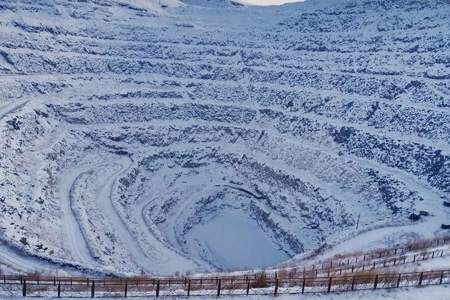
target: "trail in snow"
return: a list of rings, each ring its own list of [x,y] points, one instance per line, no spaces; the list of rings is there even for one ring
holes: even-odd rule
[[[30,272],[47,270],[48,271],[55,271],[60,269],[60,266],[53,264],[32,256],[26,254],[10,246],[3,242],[0,242],[0,266],[2,264],[6,265],[11,268],[19,271]]]
[[[103,183],[98,187],[95,197],[96,205],[98,209],[105,217],[112,227],[112,230],[129,252],[134,262],[147,272],[153,272],[155,265],[144,252],[141,247],[131,233],[127,225],[122,219],[114,206],[113,201],[114,190],[118,178],[129,170],[132,165],[132,160],[127,157],[123,157],[116,160],[111,164],[103,162],[91,165],[90,164],[82,165],[69,171],[61,176],[60,187],[60,197],[63,201],[64,212],[65,216],[65,224],[64,228],[67,238],[67,247],[74,256],[75,259],[85,266],[98,266],[98,262],[94,259],[79,222],[76,217],[73,211],[73,203],[77,201],[74,197],[74,188],[78,179],[85,174],[89,172],[98,172],[98,169],[105,166],[118,166],[117,170],[111,173],[102,175],[104,179]]]
[[[156,268],[159,273],[170,273],[171,269],[168,265],[178,265],[182,270],[184,265],[191,266],[188,260],[183,257],[178,256],[174,251],[167,251],[156,238],[152,235],[146,234],[146,231],[140,233],[146,237],[145,244],[150,246],[147,248],[143,248],[138,240],[139,237],[133,236],[132,231],[123,219],[114,205],[113,195],[115,195],[114,190],[117,184],[117,180],[129,171],[133,165],[132,159],[128,157],[122,157],[114,161],[114,165],[118,165],[120,169],[104,178],[107,178],[103,185],[102,184],[96,197],[95,196],[97,206],[111,225],[114,232],[130,254],[133,261],[147,273],[154,273]],[[149,229],[145,222],[143,214],[146,201],[133,207],[134,215],[138,216],[137,220],[139,227]],[[151,257],[158,257],[158,260],[152,260]],[[157,248],[159,244],[162,248]],[[164,252],[160,250],[164,248]]]
[[[126,156],[115,161],[114,164],[120,166],[119,170],[111,174],[107,174],[110,176],[105,176],[106,180],[100,188],[99,192],[96,198],[96,202],[99,210],[102,212],[113,227],[115,233],[127,248],[136,264],[143,268],[147,272],[154,272],[154,266],[130,232],[127,226],[118,213],[112,201],[112,197],[118,178],[120,178],[122,174],[126,173],[132,165],[132,160]]]
[[[96,167],[93,165],[83,165],[85,166],[80,166],[74,169],[70,169],[60,177],[59,186],[58,184],[59,197],[61,200],[64,216],[64,232],[66,236],[66,243],[70,252],[79,263],[89,266],[96,266],[97,263],[92,256],[89,250],[85,237],[72,209],[72,202],[77,200],[73,198],[72,193],[77,179],[85,173]]]
[[[0,120],[2,119],[7,115],[15,112],[25,106],[28,102],[29,101],[21,101],[19,104],[15,103],[6,104],[6,105],[0,107]]]
[[[60,263],[54,263],[26,253],[21,250],[9,245],[5,241],[0,241],[0,271],[4,265],[7,268],[19,273],[31,273],[38,272],[48,274],[64,275],[65,274],[78,275],[87,274],[73,266],[66,266],[62,267]],[[97,271],[93,271],[94,273]]]

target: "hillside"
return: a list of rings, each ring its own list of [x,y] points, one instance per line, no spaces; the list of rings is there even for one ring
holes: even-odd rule
[[[114,274],[172,274],[176,272],[240,269],[270,266],[329,245],[342,244],[335,249],[354,250],[440,235],[440,225],[450,223],[450,208],[442,205],[450,199],[450,4],[444,0],[318,0],[276,7],[249,7],[222,1],[157,2],[112,0],[72,1],[64,0],[0,1],[0,214],[1,262],[26,271],[63,265]],[[423,217],[414,223],[409,217],[422,211]]]

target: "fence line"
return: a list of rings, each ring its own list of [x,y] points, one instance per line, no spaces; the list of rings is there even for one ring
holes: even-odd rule
[[[335,270],[334,274],[340,273],[339,274],[351,272],[355,270],[368,269],[376,260],[375,268],[378,268],[382,265],[389,265],[389,263],[394,265],[401,264],[410,263],[410,261],[402,262],[395,260],[396,257],[402,256],[413,251],[419,251],[434,247],[450,245],[450,236],[445,236],[428,240],[418,241],[401,246],[379,249],[375,249],[370,251],[362,252],[356,255],[352,254],[343,255],[339,255],[334,259],[330,259],[316,264],[301,266],[296,265],[292,266],[287,265],[283,265],[276,269],[270,270],[265,270],[266,273],[271,274],[270,276],[275,277],[275,274],[281,270],[289,272],[289,271],[306,273],[315,273],[316,275],[331,272],[332,275],[334,270]],[[207,276],[209,277],[231,277],[235,278],[240,276],[232,275],[228,275],[231,273],[212,273]],[[253,276],[261,272],[250,271],[239,272],[245,276]],[[442,256],[450,255],[447,250]],[[429,252],[431,257],[435,255],[431,252]],[[391,263],[388,258],[392,258]],[[381,264],[377,262],[381,260]],[[416,258],[420,260],[419,256]],[[424,251],[422,251],[421,256]]]
[[[445,237],[430,239],[431,240],[418,241],[401,246],[381,249],[375,249],[370,251],[362,252],[358,255],[351,254],[343,255],[339,255],[335,258],[324,261],[318,264],[309,265],[304,267],[305,271],[318,270],[328,271],[328,269],[349,266],[348,268],[366,265],[370,262],[373,263],[373,260],[385,260],[390,257],[400,256],[415,251],[419,251],[435,247],[450,245],[450,236],[445,236]]]
[[[414,253],[406,255],[391,257],[379,260],[374,260],[352,265],[352,264],[341,267],[336,267],[331,265],[318,270],[316,268],[316,273],[326,273],[329,275],[339,275],[358,272],[361,271],[392,267],[436,258],[448,256],[450,255],[450,249],[436,249],[438,250],[427,251],[423,251],[419,253]]]
[[[170,279],[111,278],[99,279],[94,279],[67,277],[48,277],[34,278],[30,276],[4,276],[0,286],[0,290],[8,292],[12,295],[25,297],[29,296],[38,297],[81,297],[88,298],[114,296],[128,297],[133,296],[151,297],[168,296],[200,296],[213,295],[217,296],[226,295],[251,295],[321,293],[343,292],[347,291],[368,290],[448,284],[450,284],[450,270],[437,270],[429,271],[402,273],[362,273],[351,275],[314,277],[278,278],[268,278],[263,275],[257,278],[237,279],[212,278],[190,279],[186,278]]]

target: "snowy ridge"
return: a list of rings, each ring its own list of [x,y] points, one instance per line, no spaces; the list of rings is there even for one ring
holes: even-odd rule
[[[450,197],[450,92],[448,64],[450,8],[447,1],[313,1],[274,8],[240,7],[225,2],[220,5],[174,2],[163,8],[156,2],[93,1],[81,2],[40,0],[0,3],[0,239],[18,251],[5,255],[4,260],[25,260],[30,256],[114,274],[172,274],[178,272],[237,269],[270,266],[326,246],[352,240],[337,247],[361,249],[438,235],[440,225],[448,220],[450,211],[441,204]],[[422,210],[430,214],[412,225],[409,216]]]

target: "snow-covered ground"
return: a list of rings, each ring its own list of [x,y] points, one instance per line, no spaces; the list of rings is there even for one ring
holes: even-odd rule
[[[242,6],[230,1],[143,1],[31,1],[0,1],[0,240],[0,264],[27,271],[69,265],[68,272],[80,269],[120,274],[164,274],[265,267],[324,247],[322,259],[339,253],[384,246],[445,234],[440,225],[450,223],[450,208],[442,205],[450,199],[450,76],[449,69],[450,5],[444,0],[385,0],[381,1],[319,0],[273,7]],[[422,210],[422,217],[414,223],[407,217]]]
[[[422,300],[426,299],[441,300],[449,300],[450,288],[449,286],[431,286],[433,287],[415,288],[407,288],[390,290],[364,291],[359,291],[347,293],[327,294],[315,294],[293,295],[279,295],[275,299],[284,300],[302,299],[309,300],[321,300],[325,299],[330,300],[357,300],[361,299],[374,300]],[[274,296],[249,295],[251,296],[223,296],[219,298],[215,297],[196,297],[193,299],[206,300],[218,299],[233,300],[238,300],[242,299],[249,300],[263,300],[274,299]],[[9,299],[23,300],[28,298],[17,297],[13,297]],[[101,298],[106,300],[119,299],[116,297],[114,298]],[[143,298],[135,297],[136,300],[145,299],[149,298]],[[175,297],[170,297],[169,299],[178,299]],[[182,297],[181,299],[186,299],[186,297]]]

